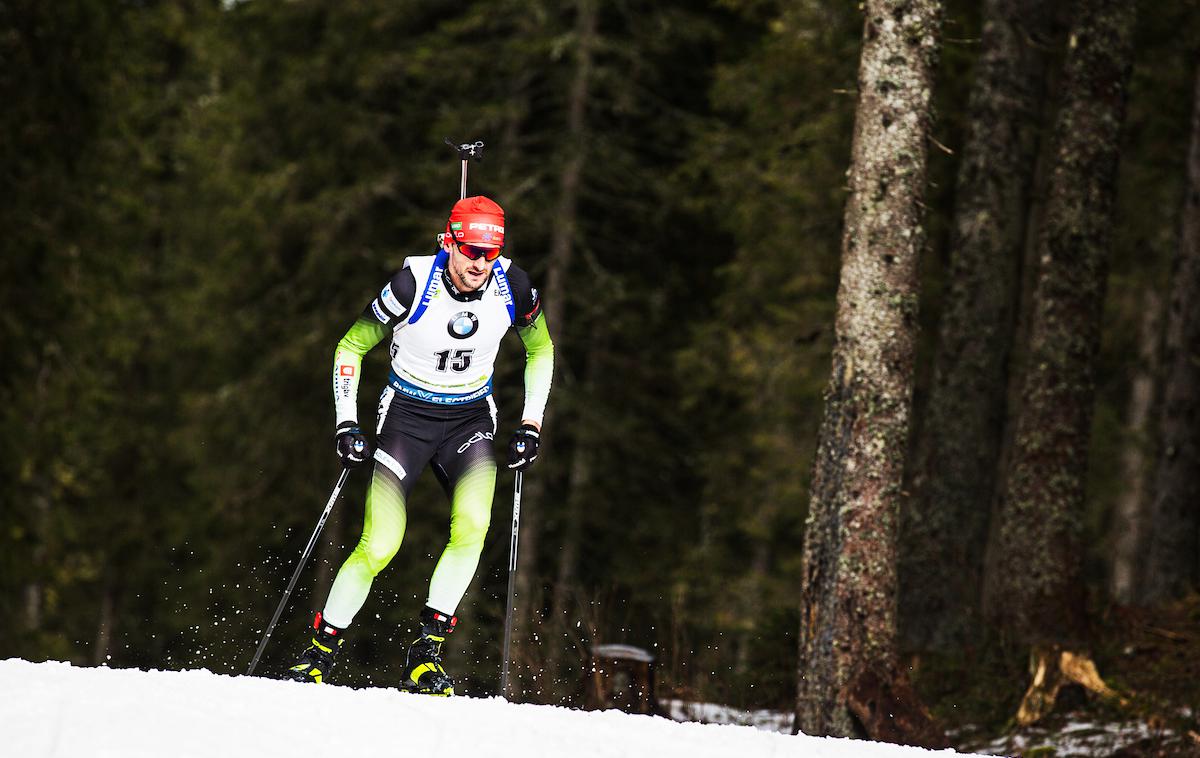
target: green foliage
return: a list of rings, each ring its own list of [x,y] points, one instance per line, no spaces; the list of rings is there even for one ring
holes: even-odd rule
[[[748,54],[719,68],[713,90],[716,112],[697,137],[699,147],[686,175],[712,188],[694,201],[704,216],[719,220],[734,241],[732,259],[715,271],[723,288],[708,318],[699,324],[678,358],[686,412],[697,417],[705,444],[700,454],[703,488],[699,505],[699,534],[685,552],[676,580],[687,597],[687,621],[697,641],[691,650],[703,664],[695,670],[720,669],[732,692],[726,698],[748,697],[750,684],[758,683],[754,702],[786,706],[792,695],[791,663],[767,665],[771,678],[751,662],[760,648],[786,649],[781,629],[773,632],[769,609],[794,609],[800,584],[800,552],[808,484],[832,342],[832,321],[839,259],[843,188],[855,102],[853,96],[861,18],[853,8],[796,4],[768,21],[760,44]],[[704,685],[694,675],[684,680],[697,689]],[[748,6],[745,14],[762,12],[761,6]],[[793,640],[796,625],[785,632]]]
[[[334,344],[405,256],[427,253],[458,188],[459,165],[441,139],[484,139],[488,156],[471,170],[471,191],[492,195],[509,211],[510,253],[545,290],[560,175],[576,146],[564,143],[576,36],[574,5],[510,0],[465,3],[368,0],[0,3],[0,198],[1,424],[0,632],[13,656],[242,672],[336,476],[328,373]],[[554,697],[578,695],[584,646],[594,642],[631,642],[659,655],[660,693],[787,709],[794,692],[800,553],[811,464],[830,354],[861,18],[852,3],[727,0],[711,2],[600,2],[575,246],[556,343],[561,370],[543,457],[530,475],[543,481],[537,583],[553,591],[570,496],[582,506],[581,542],[568,617],[545,626],[548,639],[571,645]],[[1123,181],[1122,222],[1102,370],[1093,524],[1104,524],[1121,425],[1139,288],[1161,281],[1188,106],[1184,53],[1164,29],[1185,28],[1185,14],[1172,4],[1141,31],[1146,45],[1173,62],[1136,77]],[[342,681],[391,684],[443,541],[448,507],[428,473],[415,489],[405,547],[379,580],[355,627]],[[494,527],[453,644],[466,691],[492,693],[497,683],[508,530]],[[268,652],[263,669],[276,671],[296,650],[303,626],[359,532],[366,476],[354,476]],[[939,139],[954,145],[970,71],[971,45],[950,43],[944,63]],[[939,281],[938,245],[952,202],[953,157],[935,157],[928,281]],[[503,446],[521,400],[521,346],[506,343],[496,378]],[[365,359],[360,408],[367,423],[387,370],[382,348]],[[510,477],[499,484],[492,524],[507,521]],[[573,469],[577,450],[593,474],[581,486]],[[921,303],[922,319],[933,320],[938,304]]]
[[[1132,382],[1140,372],[1156,373],[1158,367],[1145,364],[1139,332],[1152,295],[1164,301],[1169,291],[1170,265],[1178,240],[1185,179],[1185,161],[1194,86],[1196,45],[1169,31],[1200,25],[1200,8],[1188,3],[1169,5],[1157,12],[1140,14],[1135,43],[1135,59],[1123,138],[1119,179],[1117,220],[1105,308],[1097,385],[1097,410],[1092,433],[1093,445],[1088,479],[1089,509],[1086,537],[1094,578],[1100,582],[1111,542],[1109,516],[1123,489],[1133,483],[1123,481],[1121,458],[1129,445],[1140,446],[1149,462],[1155,459],[1154,429],[1131,430],[1127,413]]]

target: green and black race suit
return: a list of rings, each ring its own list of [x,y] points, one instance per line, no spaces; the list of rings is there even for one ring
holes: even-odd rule
[[[357,392],[362,356],[391,333],[391,384],[398,392],[423,401],[438,404],[459,404],[490,396],[494,363],[502,336],[514,327],[526,346],[525,403],[521,418],[542,421],[553,371],[553,348],[542,316],[540,299],[527,274],[504,256],[495,261],[489,281],[474,292],[458,292],[446,272],[447,254],[442,251],[435,256],[411,257],[372,302],[339,344],[335,354],[333,384],[338,427],[357,421]]]
[[[510,328],[515,329],[526,347],[525,400],[521,418],[542,421],[553,372],[553,348],[537,292],[526,273],[505,257],[498,258],[487,283],[474,292],[458,292],[446,272],[447,253],[434,255],[409,258],[337,345],[334,364],[334,399],[339,429],[357,425],[357,393],[362,357],[391,333],[391,375],[380,399],[376,428],[375,466],[367,499],[363,536],[339,572],[322,613],[332,625],[346,628],[365,601],[374,577],[388,564],[402,543],[407,519],[407,499],[417,475],[429,462],[451,501],[451,535],[431,579],[427,606],[452,616],[476,570],[489,522],[497,469],[491,444],[496,432],[496,406],[491,394],[491,380],[500,341]]]

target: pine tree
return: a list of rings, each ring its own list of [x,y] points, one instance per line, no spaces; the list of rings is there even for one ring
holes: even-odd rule
[[[990,0],[985,3],[981,49],[968,106],[969,131],[959,164],[953,232],[933,380],[919,442],[914,483],[916,492],[903,512],[900,595],[901,627],[906,647],[917,650],[946,649],[962,641],[976,615],[987,526],[1005,415],[1006,360],[1011,345],[1018,274],[1024,243],[1028,204],[1039,137],[1045,63],[1042,50],[1050,35],[1050,9],[1041,0]]]
[[[695,154],[679,181],[678,193],[688,195],[697,223],[730,253],[702,279],[717,288],[679,356],[675,382],[684,400],[677,411],[693,449],[681,453],[692,461],[686,470],[700,485],[689,530],[671,526],[681,537],[682,557],[672,575],[671,657],[661,674],[664,682],[710,698],[760,707],[788,707],[795,697],[795,672],[777,664],[785,650],[795,650],[798,615],[794,594],[801,575],[800,555],[811,470],[832,343],[845,168],[853,129],[856,62],[862,35],[862,17],[854,6],[845,3],[783,4],[760,16],[758,6],[747,3],[740,20],[759,32],[744,52],[732,49],[715,82],[716,114],[691,125],[696,137]]]
[[[1159,425],[1159,458],[1154,480],[1154,499],[1150,518],[1144,589],[1138,598],[1145,602],[1173,598],[1195,589],[1200,582],[1200,223],[1200,71],[1198,67],[1187,164],[1187,180],[1177,252],[1173,266],[1164,348],[1165,382]]]
[[[843,236],[843,256],[832,370],[814,470],[809,519],[805,538],[796,727],[807,734],[851,736],[860,728],[873,738],[934,744],[942,740],[896,663],[896,537],[911,403],[917,304],[917,263],[924,240],[922,218],[933,73],[939,46],[941,3],[935,2],[867,2],[859,76],[859,96]]]
[[[1057,645],[1079,646],[1085,634],[1085,596],[1080,581],[1081,556],[1080,525],[1083,510],[1100,322],[1111,241],[1119,137],[1131,59],[1134,6],[1122,0],[1081,0],[1074,8],[1062,87],[1062,101],[1056,123],[1049,195],[1038,235],[1039,268],[1033,302],[1026,373],[1022,381],[1012,454],[1004,477],[988,557],[985,611],[1011,641],[1039,647],[1039,665],[1058,665]],[[1053,702],[1052,678],[1039,677],[1022,707],[1021,720],[1036,720]]]

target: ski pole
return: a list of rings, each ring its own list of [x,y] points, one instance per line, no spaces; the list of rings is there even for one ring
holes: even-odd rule
[[[338,498],[350,472],[350,468],[344,468],[322,513],[314,531],[307,544],[282,598],[259,644],[247,671],[248,676],[252,674],[281,615],[300,575],[328,518],[335,503]]]
[[[515,593],[515,582],[517,566],[517,556],[521,498],[523,474],[519,469],[515,474],[511,532],[510,543],[510,554],[507,601],[503,648],[503,656],[501,686],[501,696],[507,699],[508,695],[508,683],[513,612]]]

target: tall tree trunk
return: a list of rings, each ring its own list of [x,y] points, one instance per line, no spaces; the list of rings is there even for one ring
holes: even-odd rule
[[[996,569],[989,557],[1000,521],[1001,491],[1004,486],[1004,473],[1008,470],[1015,446],[1017,421],[1022,405],[1023,380],[1030,360],[1029,348],[1034,312],[1034,297],[1040,268],[1039,236],[1046,215],[1057,146],[1053,137],[1060,97],[1044,97],[1042,123],[1048,125],[1039,145],[1026,219],[1026,233],[1021,261],[1013,336],[1007,370],[1007,381],[1002,440],[996,467],[996,474],[989,506],[989,528],[985,550],[980,596],[976,602],[981,610],[980,616],[986,620],[987,587],[992,586],[991,572]],[[1056,6],[1054,10],[1052,53],[1057,60],[1046,71],[1044,92],[1061,93],[1064,74],[1063,64],[1072,8]]]
[[[50,572],[42,570],[46,567],[47,547],[51,507],[48,498],[40,493],[31,498],[34,512],[33,525],[34,533],[38,538],[35,546],[32,550],[31,562],[34,569],[33,577],[42,577]],[[39,578],[33,578],[26,583],[24,589],[24,630],[30,632],[38,631],[42,628],[46,592],[43,580]]]
[[[108,658],[108,652],[112,642],[115,620],[115,593],[112,581],[106,579],[101,587],[96,639],[93,646],[91,663],[95,666],[103,664]]]
[[[505,113],[498,141],[498,155],[502,157],[499,170],[500,184],[507,188],[505,194],[507,202],[514,203],[538,183],[538,176],[527,171],[528,159],[524,145],[526,121],[531,115],[531,87],[540,71],[536,65],[527,64],[519,66],[508,83],[507,92],[503,100]],[[545,29],[544,10],[539,3],[525,2],[523,11],[518,14],[514,36],[521,39],[532,38]]]
[[[948,649],[967,637],[976,614],[990,508],[1004,428],[1007,360],[1013,333],[1017,280],[1024,246],[1027,211],[1040,131],[1045,60],[1041,49],[1050,35],[1050,11],[1043,0],[986,0],[981,55],[969,102],[970,130],[960,164],[945,310],[941,319],[932,388],[919,442],[913,501],[903,514],[900,565],[900,622],[904,646],[912,650]]]
[[[551,642],[547,655],[549,662],[548,669],[555,677],[556,702],[573,689],[581,677],[570,675],[570,662],[573,657],[581,663],[587,658],[577,655],[575,650],[576,624],[584,620],[581,615],[572,612],[572,607],[580,598],[576,584],[576,572],[583,536],[583,515],[593,476],[597,430],[602,420],[584,408],[579,408],[562,520],[562,535],[559,547],[556,576],[550,602]],[[605,342],[598,329],[594,327],[588,349],[584,380],[576,395],[585,400],[593,398],[601,373],[601,353]]]
[[[740,604],[743,608],[740,628],[736,639],[733,672],[737,681],[751,672],[751,655],[759,629],[766,592],[765,586],[768,578],[771,558],[771,543],[766,537],[758,536],[754,541],[750,551],[749,569],[742,585]]]
[[[1109,579],[1110,596],[1119,603],[1134,603],[1141,590],[1139,580],[1144,553],[1149,494],[1146,454],[1149,422],[1155,398],[1155,385],[1160,366],[1159,351],[1161,330],[1162,300],[1157,291],[1151,287],[1146,289],[1142,302],[1142,322],[1139,329],[1139,358],[1131,385],[1121,460],[1121,471],[1124,487],[1115,504],[1111,531],[1113,544],[1112,566]]]
[[[580,187],[586,158],[586,109],[592,70],[593,47],[596,34],[597,12],[593,0],[578,0],[576,7],[575,69],[567,100],[567,128],[564,163],[559,178],[559,191],[551,242],[545,302],[545,315],[559,349],[554,385],[561,387],[562,366],[561,353],[567,331],[565,298],[576,236]],[[544,490],[543,480],[532,476],[524,498],[520,534],[513,637],[518,650],[516,660],[525,662],[526,675],[514,680],[513,698],[522,699],[521,688],[537,690],[541,655],[535,652],[532,627],[541,619],[541,581],[537,565],[539,519],[537,513]],[[552,435],[552,410],[543,419],[548,435]]]
[[[558,559],[556,579],[552,595],[551,611],[557,621],[561,621],[567,615],[574,591],[574,585],[582,532],[583,500],[591,481],[593,455],[589,454],[589,447],[585,438],[577,438],[573,451],[569,475],[569,489],[565,505],[563,537]]]
[[[1159,431],[1159,461],[1155,475],[1150,544],[1146,567],[1144,600],[1148,602],[1174,597],[1196,588],[1200,577],[1200,70],[1198,66],[1188,164],[1188,174],[1178,250],[1174,264],[1164,349],[1165,380]]]
[[[593,0],[578,0],[576,4],[576,22],[574,46],[575,68],[567,99],[567,116],[563,163],[559,178],[558,201],[554,215],[555,222],[552,231],[546,293],[546,316],[555,332],[556,339],[562,340],[565,333],[564,319],[567,284],[573,259],[578,223],[578,203],[584,168],[587,158],[587,128],[586,113],[593,68],[593,51],[596,35],[597,11]]]
[[[796,726],[807,734],[847,736],[864,733],[876,739],[934,744],[942,741],[896,663],[896,534],[911,406],[918,291],[917,264],[924,240],[922,217],[934,68],[938,52],[942,6],[937,0],[868,0],[859,73],[858,101],[845,221],[832,369],[814,469],[804,551]]]
[[[1079,526],[1084,502],[1088,442],[1094,393],[1094,374],[1112,224],[1119,137],[1130,65],[1134,6],[1125,0],[1078,0],[1072,22],[1063,82],[1063,102],[1055,125],[1056,148],[1045,215],[1038,237],[1039,271],[1035,290],[1026,369],[1011,458],[1000,490],[998,516],[989,546],[985,612],[1012,638],[1026,644],[1079,642],[1084,629],[1083,592],[1078,583],[1080,564]]]

